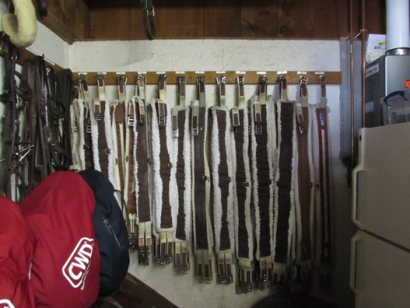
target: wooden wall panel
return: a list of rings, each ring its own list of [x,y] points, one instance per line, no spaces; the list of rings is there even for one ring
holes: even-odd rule
[[[349,10],[350,0],[317,0],[313,1],[299,0],[183,0],[154,0],[155,10],[155,24],[158,39],[233,38],[273,38],[306,39],[338,39],[350,34],[350,18]],[[139,1],[129,0],[48,0],[49,16],[42,21],[59,35],[69,42],[80,40],[127,40],[146,39],[142,25],[142,9]],[[386,0],[366,1],[366,27],[369,33],[385,33],[386,24],[385,17],[385,11]],[[352,0],[353,6],[353,35],[359,33],[361,26],[361,1]]]
[[[86,3],[82,0],[51,0],[47,2],[48,15],[44,17],[38,16],[38,20],[41,22],[65,40],[70,43],[76,40],[81,40],[89,38],[90,28],[90,12]],[[33,0],[33,1],[36,7],[38,2]]]
[[[204,37],[241,37],[241,0],[227,0],[223,1],[217,0],[205,0],[204,5]]]
[[[320,39],[324,39],[333,38],[336,32],[338,32],[337,5],[337,0],[315,0],[314,3],[314,37]]]
[[[345,37],[350,34],[349,33],[349,0],[336,0],[336,35],[338,35],[334,38],[337,38]]]
[[[243,0],[241,7],[241,37],[247,37],[251,38],[258,37],[267,37],[274,38],[278,36],[278,0],[273,0],[269,1],[263,0]]]
[[[90,30],[90,38],[95,39],[99,39],[103,37],[107,40],[131,40],[131,0],[102,1],[94,0],[89,1],[89,6],[91,11]]]
[[[365,10],[366,22],[366,27],[369,33],[386,33],[386,0],[373,0],[371,1],[366,1],[367,5]]]
[[[316,1],[309,2],[301,0],[288,0],[284,1],[279,1],[278,14],[278,36],[281,38],[315,38],[314,27],[314,20],[315,16],[314,5]]]
[[[158,3],[155,8],[156,12],[159,12],[159,21],[157,33],[157,38],[176,38],[180,39],[187,38],[203,38],[203,32],[204,23],[203,16],[203,8],[201,5],[197,6],[192,6],[192,0],[156,0]]]

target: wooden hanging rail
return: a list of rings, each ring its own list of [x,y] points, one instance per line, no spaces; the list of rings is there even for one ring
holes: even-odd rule
[[[177,76],[186,76],[186,84],[196,84],[196,76],[205,75],[205,84],[216,84],[216,78],[222,75],[227,78],[227,84],[237,84],[236,77],[242,75],[245,77],[245,84],[257,84],[259,81],[259,76],[262,74],[267,75],[268,83],[276,83],[277,77],[285,74],[288,85],[289,84],[299,84],[302,76],[307,77],[310,84],[320,84],[320,76],[325,76],[327,84],[332,85],[330,84],[338,85],[342,83],[342,72],[326,72],[322,71],[318,72],[312,71],[286,71],[233,71],[228,71],[224,72],[220,71],[207,71],[197,72],[193,71],[177,72],[174,71],[170,72],[102,72],[105,76],[105,85],[117,85],[117,76],[124,75],[128,78],[128,84],[135,84],[138,73],[139,74],[143,75],[146,79],[147,84],[158,84],[159,76],[161,74],[167,74],[167,84],[177,84]],[[78,74],[86,74],[87,78],[87,83],[90,85],[96,85],[98,73],[96,72],[81,73],[73,73],[73,77],[76,84],[78,84]]]
[[[16,63],[22,66],[24,64],[24,60],[27,59],[31,59],[35,57],[37,55],[33,53],[25,48],[18,48],[18,57],[16,61]],[[53,68],[55,72],[57,72],[63,69],[62,67],[57,64],[47,61],[47,58],[45,58],[46,65],[51,67]],[[4,42],[0,41],[0,57],[3,57],[3,43]]]

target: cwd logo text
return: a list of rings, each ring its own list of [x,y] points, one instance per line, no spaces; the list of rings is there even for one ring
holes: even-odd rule
[[[10,300],[6,299],[0,299],[0,308],[15,308],[15,307]]]
[[[77,288],[81,286],[81,289],[84,289],[86,277],[88,273],[91,261],[93,250],[94,239],[83,237],[78,243],[68,259],[62,269],[63,274],[73,288]]]

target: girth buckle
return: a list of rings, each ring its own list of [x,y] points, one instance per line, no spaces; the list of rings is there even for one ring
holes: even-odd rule
[[[172,109],[171,122],[172,120],[172,134],[173,138],[178,138],[179,134],[178,125],[178,115],[179,107],[177,106]]]
[[[237,127],[240,126],[239,109],[238,107],[233,107],[231,111],[232,115],[232,123],[233,127]]]
[[[166,105],[163,101],[159,100],[157,100],[157,104],[158,118],[159,126],[166,126]]]
[[[196,136],[199,134],[199,107],[197,106],[193,106],[192,109],[192,124],[191,122],[192,128],[192,133],[195,137]]]

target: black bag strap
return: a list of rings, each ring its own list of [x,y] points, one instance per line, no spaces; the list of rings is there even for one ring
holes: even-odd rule
[[[156,32],[154,18],[155,14],[154,7],[152,3],[152,0],[141,0],[141,4],[143,11],[143,27],[146,37],[150,40],[152,40],[156,38]],[[149,27],[148,29],[147,16],[149,17]]]

